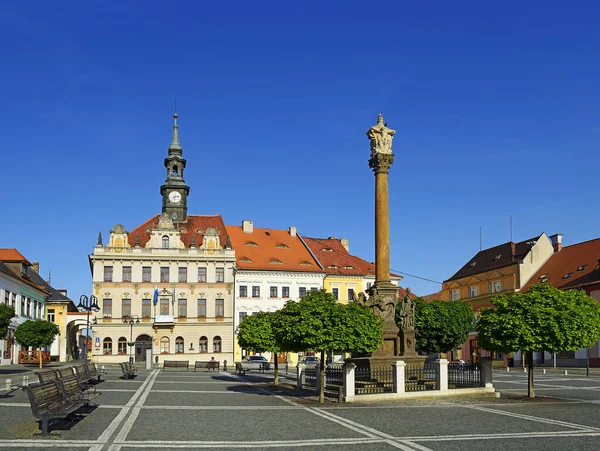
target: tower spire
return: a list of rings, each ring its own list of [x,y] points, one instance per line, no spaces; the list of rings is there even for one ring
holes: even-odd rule
[[[173,149],[174,150],[182,150],[179,140],[178,130],[178,126],[177,121],[178,115],[179,114],[175,113],[173,114],[174,120],[173,130],[172,137],[172,142],[170,146],[169,145],[169,150]]]

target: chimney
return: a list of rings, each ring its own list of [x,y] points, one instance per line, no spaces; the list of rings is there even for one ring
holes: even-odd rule
[[[67,289],[57,289],[57,291],[64,295],[66,298],[67,296]]]
[[[291,237],[295,238],[297,233],[296,228],[296,226],[290,226],[289,229],[289,233]]]
[[[339,241],[341,241],[341,243],[349,254],[349,240],[347,238],[343,238]]]
[[[253,222],[249,220],[243,220],[242,223],[242,229],[244,233],[247,233],[252,234],[253,232]]]
[[[562,240],[563,234],[559,233],[551,236],[549,238],[551,242],[554,249],[554,253],[555,253],[559,252],[562,248]]]
[[[35,261],[32,264],[32,269],[36,272],[34,273],[39,274],[39,262]]]

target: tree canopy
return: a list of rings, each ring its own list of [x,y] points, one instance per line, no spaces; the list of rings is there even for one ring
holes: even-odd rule
[[[15,311],[14,307],[9,306],[6,304],[0,304],[0,339],[5,339],[11,320],[15,315]]]
[[[28,346],[36,348],[40,348],[50,346],[54,340],[54,338],[58,333],[58,326],[52,322],[41,320],[28,320],[18,326],[15,332],[15,339],[21,346]]]
[[[555,288],[547,283],[533,285],[529,291],[515,293],[511,295],[498,295],[492,301],[494,308],[481,308],[477,323],[479,345],[485,350],[508,353],[521,350],[528,354],[529,376],[529,396],[534,398],[533,381],[533,352],[543,352],[574,351],[592,346],[600,337],[600,304],[582,291],[574,290],[563,291]]]
[[[428,303],[420,298],[415,298],[415,321],[416,347],[418,351],[430,353],[447,352],[457,349],[467,340],[469,332],[474,329],[474,316],[472,308],[466,303],[461,301],[433,301]],[[396,322],[398,323],[399,308],[396,312]]]

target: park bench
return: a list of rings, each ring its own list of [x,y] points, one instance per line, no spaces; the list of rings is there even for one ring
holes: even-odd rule
[[[73,367],[75,372],[77,375],[81,383],[86,384],[93,384],[94,382],[94,376],[91,375],[88,370],[86,366],[87,365],[82,364]]]
[[[89,406],[89,402],[99,396],[101,393],[96,391],[96,387],[87,388],[81,384],[76,374],[73,374],[56,379],[63,398],[68,401],[79,401],[83,402]]]
[[[235,363],[236,367],[236,371],[237,371],[239,375],[245,375],[246,370],[242,365],[242,363],[238,362]]]
[[[89,377],[90,377],[90,380],[96,378],[97,378],[97,382],[101,382],[101,374],[96,365],[92,363],[86,363],[85,366],[86,369]]]
[[[76,374],[73,367],[63,367],[65,368],[60,368],[56,370],[56,374],[57,373],[59,377],[66,377],[73,374]]]
[[[211,370],[215,371],[215,369],[218,373],[220,366],[220,362],[200,361],[195,361],[194,370],[195,373],[197,369],[202,368],[206,368],[207,371]]]
[[[67,417],[85,405],[85,401],[77,400],[69,400],[64,398],[59,387],[59,382],[55,379],[54,381],[45,383],[35,384],[23,387],[29,398],[33,416],[41,421],[41,425],[42,435],[48,435],[48,423],[50,419],[63,418]]]
[[[124,363],[120,363],[121,369],[126,379],[129,379],[134,377],[136,372],[135,368],[127,362],[122,362]]]
[[[189,361],[173,361],[165,360],[163,364],[163,370],[166,370],[166,368],[186,368],[186,371],[189,371]]]

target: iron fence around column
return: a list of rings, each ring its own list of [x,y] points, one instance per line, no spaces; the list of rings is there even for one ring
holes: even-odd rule
[[[389,393],[393,393],[393,367],[366,368],[355,368],[355,394],[358,395],[372,394]]]
[[[315,388],[316,390],[317,385],[318,369],[314,368],[305,368],[304,373],[304,385],[307,387]]]
[[[409,392],[431,390],[435,390],[436,386],[436,368],[434,364],[424,364],[423,366],[419,365],[405,366],[405,391]]]
[[[472,388],[484,386],[482,367],[480,363],[470,363],[450,362],[448,365],[448,389]]]

